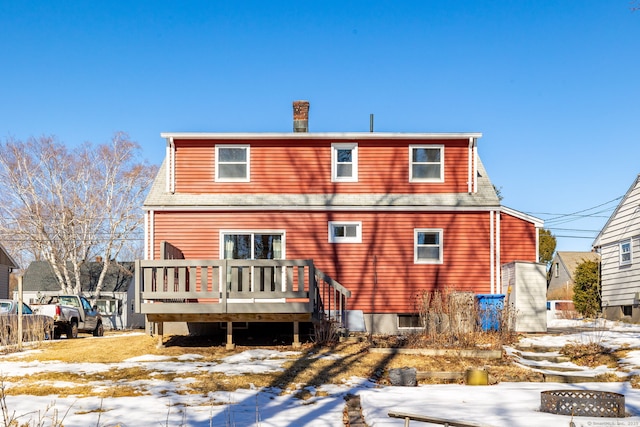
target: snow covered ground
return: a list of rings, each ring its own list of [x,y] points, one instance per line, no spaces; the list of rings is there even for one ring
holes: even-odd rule
[[[102,399],[96,398],[60,398],[56,396],[7,396],[7,407],[20,417],[21,423],[46,421],[40,425],[49,426],[51,418],[64,419],[64,427],[111,426],[192,426],[196,427],[223,426],[250,426],[273,427],[296,426],[343,426],[344,397],[348,394],[360,395],[365,421],[369,427],[403,426],[405,421],[388,417],[388,411],[393,410],[485,424],[490,426],[529,427],[570,426],[571,417],[540,412],[540,391],[560,389],[584,389],[615,392],[625,395],[627,418],[604,418],[574,417],[575,426],[640,426],[640,390],[632,389],[628,382],[563,384],[543,383],[503,383],[491,386],[429,385],[414,387],[379,386],[364,378],[352,378],[349,382],[339,385],[327,385],[308,391],[319,394],[305,401],[275,389],[258,389],[251,384],[234,392],[217,392],[204,396],[179,394],[185,382],[146,382],[152,393],[147,396]],[[261,349],[255,349],[232,355],[217,364],[201,363],[199,355],[185,355],[179,358],[148,356],[132,359],[117,365],[123,367],[145,365],[158,371],[175,372],[225,372],[229,375],[240,375],[245,372],[262,372],[281,369],[287,353]],[[610,323],[596,325],[589,330],[560,336],[539,335],[523,341],[540,346],[560,346],[569,341],[587,343],[596,341],[613,348],[624,346],[633,349],[623,363],[630,374],[640,371],[640,326]],[[87,363],[70,366],[56,362],[19,362],[0,359],[0,374],[6,376],[5,385],[9,387],[23,375],[46,371],[98,372],[113,369],[113,364]],[[553,327],[574,327],[577,323],[568,321],[554,321]],[[604,372],[609,368],[602,367],[592,370],[594,374]],[[411,426],[429,425],[412,421]]]

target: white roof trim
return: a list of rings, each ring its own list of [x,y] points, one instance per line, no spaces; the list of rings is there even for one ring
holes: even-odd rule
[[[613,220],[617,215],[619,211],[635,188],[640,180],[640,174],[638,174],[631,185],[614,210],[592,243],[592,248],[596,248],[602,246],[601,242],[600,242],[603,234]]]
[[[289,140],[312,139],[356,140],[401,139],[435,140],[442,139],[458,139],[481,138],[483,133],[394,133],[366,132],[339,132],[317,133],[294,132],[270,133],[210,133],[206,132],[200,133],[196,132],[174,133],[168,132],[160,134],[162,138],[187,139],[194,140],[203,139],[247,140],[285,139]]]
[[[513,216],[535,224],[536,227],[543,227],[544,223],[543,220],[513,209],[509,208],[505,206],[501,206],[501,211],[508,214]]]
[[[356,211],[379,212],[404,211],[437,212],[465,211],[478,212],[486,212],[495,211],[497,208],[487,206],[483,207],[471,206],[466,207],[460,206],[357,206],[353,205],[327,206],[323,205],[303,206],[267,205],[245,206],[224,205],[206,206],[186,206],[145,206],[142,210],[149,211],[242,211],[322,211]]]

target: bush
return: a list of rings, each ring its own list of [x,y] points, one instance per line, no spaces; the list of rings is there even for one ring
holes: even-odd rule
[[[600,266],[599,262],[589,260],[585,260],[577,266],[574,275],[574,292],[573,299],[576,310],[585,317],[590,318],[597,317],[601,312],[600,277]]]

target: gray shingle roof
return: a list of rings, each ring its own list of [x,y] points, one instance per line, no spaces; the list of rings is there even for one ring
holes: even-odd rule
[[[418,208],[426,209],[455,208],[500,207],[500,201],[482,163],[478,157],[478,193],[410,194],[215,194],[201,194],[179,193],[171,194],[166,192],[166,162],[163,163],[144,203],[144,208],[157,209],[185,208],[196,209],[238,209],[253,210],[275,209],[284,210],[343,209],[382,208],[395,209],[410,208],[414,210]]]
[[[23,278],[23,290],[32,292],[41,291],[60,291],[60,286],[49,262],[45,261],[34,261],[29,266],[25,272]],[[124,262],[117,265],[112,263],[109,268],[105,277],[103,285],[102,292],[126,292],[129,286],[133,286],[133,272],[135,267],[133,262]],[[86,293],[91,293],[96,289],[97,283],[103,264],[96,262],[85,263],[81,268],[82,291]]]

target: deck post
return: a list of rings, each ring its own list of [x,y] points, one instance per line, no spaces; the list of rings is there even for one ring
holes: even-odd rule
[[[233,339],[232,335],[233,327],[233,322],[228,321],[227,324],[227,338],[226,349],[229,350],[234,350],[235,348],[235,344],[233,344]]]
[[[164,321],[163,323],[162,321],[157,323],[157,329],[158,339],[157,348],[162,348],[164,347],[163,342],[163,337]]]
[[[293,325],[293,342],[292,347],[295,348],[301,348],[301,343],[299,337],[299,322],[294,320]]]

